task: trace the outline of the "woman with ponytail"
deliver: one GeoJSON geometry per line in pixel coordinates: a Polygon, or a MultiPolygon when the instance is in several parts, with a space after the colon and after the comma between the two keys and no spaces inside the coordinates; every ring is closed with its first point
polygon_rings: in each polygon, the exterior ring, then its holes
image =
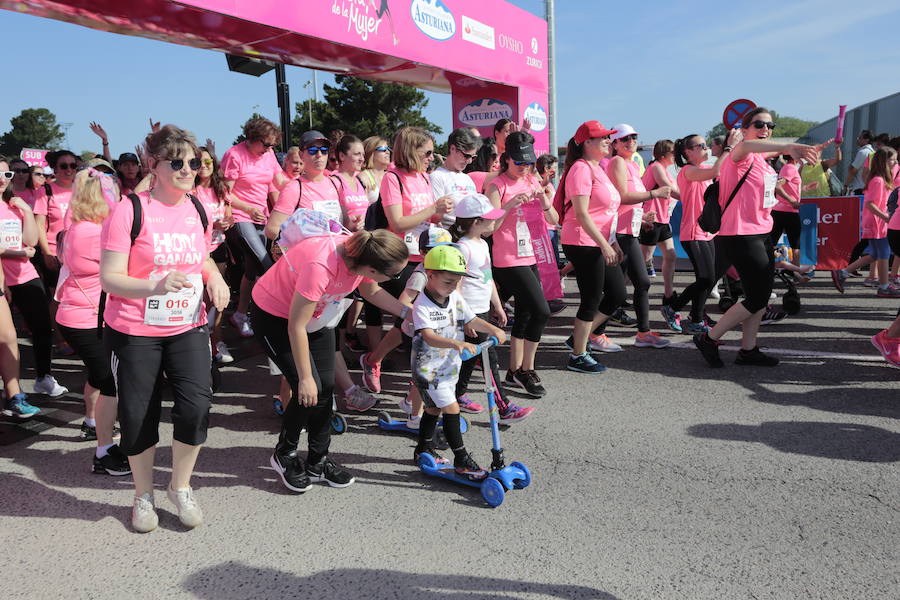
{"type": "Polygon", "coordinates": [[[381,309],[404,318],[408,308],[377,284],[397,279],[404,273],[409,257],[407,247],[401,238],[386,230],[377,230],[343,234],[308,237],[295,244],[258,281],[253,291],[252,324],[269,357],[279,368],[290,384],[291,398],[285,410],[281,432],[270,463],[288,489],[301,494],[311,488],[311,481],[323,481],[333,487],[346,487],[354,482],[354,478],[328,457],[334,385],[335,353],[335,328],[350,301],[345,297],[358,288],[364,299],[381,309]],[[301,431],[304,427],[308,433],[308,454],[305,462],[297,452],[301,431]]]}

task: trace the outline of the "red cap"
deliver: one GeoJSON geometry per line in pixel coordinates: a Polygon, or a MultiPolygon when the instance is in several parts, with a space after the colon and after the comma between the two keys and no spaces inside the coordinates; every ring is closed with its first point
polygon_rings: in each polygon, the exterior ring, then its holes
{"type": "Polygon", "coordinates": [[[582,123],[577,130],[574,136],[576,143],[580,144],[589,139],[598,137],[602,137],[616,133],[618,131],[614,129],[606,129],[603,124],[595,120],[582,123]]]}

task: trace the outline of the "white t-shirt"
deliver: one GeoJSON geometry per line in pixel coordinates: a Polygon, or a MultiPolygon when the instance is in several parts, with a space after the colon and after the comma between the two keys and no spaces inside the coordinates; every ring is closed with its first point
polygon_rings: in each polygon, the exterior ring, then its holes
{"type": "MultiPolygon", "coordinates": [[[[468,174],[460,172],[452,172],[444,167],[440,167],[431,173],[431,187],[435,199],[450,195],[456,202],[465,196],[474,193],[478,191],[474,182],[468,174]]],[[[442,220],[442,223],[446,225],[452,224],[455,220],[454,215],[447,213],[442,220]]]]}
{"type": "Polygon", "coordinates": [[[414,382],[417,386],[431,389],[446,388],[455,388],[462,362],[460,355],[455,349],[430,347],[424,340],[420,332],[423,329],[431,329],[439,336],[455,340],[464,340],[464,325],[476,317],[458,291],[451,292],[444,305],[435,304],[425,289],[417,298],[413,305],[413,324],[416,334],[413,338],[411,368],[414,382]]]}
{"type": "Polygon", "coordinates": [[[475,314],[482,314],[490,311],[490,304],[493,288],[493,282],[489,246],[483,239],[475,239],[464,237],[459,240],[458,244],[466,260],[468,274],[474,277],[463,277],[461,290],[467,302],[475,314]]]}
{"type": "Polygon", "coordinates": [[[861,189],[865,187],[862,177],[863,177],[863,168],[868,157],[870,155],[874,153],[874,149],[870,143],[860,148],[851,164],[857,171],[853,179],[849,184],[850,190],[861,189]]]}

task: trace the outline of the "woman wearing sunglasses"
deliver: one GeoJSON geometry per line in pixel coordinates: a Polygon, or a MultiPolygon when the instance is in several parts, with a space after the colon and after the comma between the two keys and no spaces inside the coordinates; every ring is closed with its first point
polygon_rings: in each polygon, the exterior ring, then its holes
{"type": "Polygon", "coordinates": [[[45,283],[51,290],[55,288],[60,266],[56,253],[58,234],[64,230],[64,220],[71,198],[74,179],[77,172],[77,164],[75,155],[66,149],[47,157],[55,175],[55,181],[47,184],[37,190],[34,210],[40,236],[39,244],[45,269],[43,274],[45,283]]]}
{"type": "MultiPolygon", "coordinates": [[[[48,177],[44,167],[35,165],[31,167],[31,175],[30,179],[26,181],[26,188],[30,191],[32,208],[36,200],[37,190],[42,188],[44,184],[48,182],[48,177]]],[[[49,170],[49,166],[45,169],[49,170]]]]}
{"type": "Polygon", "coordinates": [[[761,352],[757,345],[757,336],[762,316],[768,305],[774,278],[774,255],[769,235],[773,224],[770,212],[777,202],[775,191],[777,176],[766,158],[780,154],[791,154],[796,160],[802,158],[810,164],[818,163],[820,146],[777,142],[769,140],[775,125],[767,108],[757,107],[745,114],[741,124],[742,140],[735,145],[722,161],[719,179],[719,201],[722,208],[721,226],[716,237],[716,253],[720,258],[715,281],[721,276],[729,265],[733,265],[739,274],[746,299],[731,307],[708,333],[698,333],[692,339],[711,368],[725,366],[719,355],[719,341],[724,334],[740,324],[742,331],[741,348],[735,361],[739,365],[776,366],[779,359],[761,352]],[[725,207],[733,192],[733,200],[725,207]]]}
{"type": "Polygon", "coordinates": [[[363,141],[364,151],[364,169],[358,173],[366,188],[368,201],[371,204],[378,200],[382,178],[391,165],[392,150],[389,143],[386,139],[376,136],[371,136],[363,141]]]}
{"type": "Polygon", "coordinates": [[[408,253],[405,244],[394,235],[384,230],[357,232],[351,235],[341,234],[308,237],[290,248],[258,282],[253,291],[253,324],[267,354],[288,380],[292,395],[284,414],[282,426],[270,463],[288,489],[300,493],[307,491],[313,481],[324,482],[333,487],[346,487],[354,482],[353,476],[341,468],[328,456],[331,436],[330,428],[335,380],[335,329],[347,304],[346,296],[358,288],[362,296],[379,308],[403,317],[409,309],[377,285],[392,280],[406,269],[408,253]],[[308,433],[308,453],[305,462],[298,453],[300,434],[304,427],[308,433]]]}
{"type": "Polygon", "coordinates": [[[181,523],[192,528],[204,520],[189,483],[202,444],[206,441],[211,397],[211,357],[203,296],[204,288],[216,309],[222,312],[229,302],[229,289],[209,255],[213,218],[201,203],[190,194],[201,165],[200,152],[191,133],[168,124],[147,137],[148,165],[155,179],[152,190],[138,194],[141,208],[141,226],[132,242],[134,207],[132,201],[120,201],[104,224],[101,236],[101,285],[108,295],[104,315],[106,325],[104,342],[118,387],[121,450],[129,457],[135,488],[131,525],[140,533],[154,530],[158,523],[154,500],[153,473],[161,407],[158,376],[164,372],[171,387],[174,404],[171,413],[174,428],[172,475],[166,494],[177,509],[181,523]]]}
{"type": "Polygon", "coordinates": [[[41,179],[38,188],[43,185],[44,181],[41,167],[30,167],[23,159],[10,159],[9,167],[13,174],[10,184],[13,194],[17,197],[22,198],[33,210],[36,198],[34,188],[35,187],[28,185],[33,177],[33,168],[36,168],[41,174],[41,179]]]}
{"type": "Polygon", "coordinates": [[[253,337],[247,316],[252,283],[273,264],[267,245],[264,229],[269,215],[268,199],[270,188],[280,190],[292,181],[282,170],[272,149],[276,146],[280,133],[278,127],[267,119],[261,117],[248,120],[243,129],[246,140],[234,146],[224,154],[221,164],[221,170],[227,189],[233,194],[232,203],[233,227],[225,234],[233,252],[243,257],[244,273],[241,284],[241,294],[235,311],[230,320],[242,337],[253,337]]]}
{"type": "Polygon", "coordinates": [[[550,223],[559,222],[551,200],[534,171],[536,158],[530,134],[515,131],[506,138],[506,150],[500,158],[500,172],[487,186],[487,197],[495,207],[505,211],[505,215],[496,220],[492,237],[493,275],[503,299],[515,297],[515,321],[511,332],[509,365],[505,380],[508,385],[523,387],[531,397],[543,397],[546,393],[535,370],[535,356],[542,334],[550,315],[549,307],[544,295],[531,240],[531,236],[522,206],[526,203],[538,202],[543,210],[545,220],[550,223]]]}
{"type": "Polygon", "coordinates": [[[463,170],[474,182],[477,192],[484,192],[487,178],[496,174],[500,169],[499,154],[495,140],[491,138],[482,139],[482,145],[477,151],[474,160],[463,170]]]}

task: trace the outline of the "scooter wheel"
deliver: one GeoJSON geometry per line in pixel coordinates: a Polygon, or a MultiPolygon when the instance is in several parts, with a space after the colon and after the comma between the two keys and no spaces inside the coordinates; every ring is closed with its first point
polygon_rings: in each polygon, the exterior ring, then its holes
{"type": "Polygon", "coordinates": [[[523,464],[517,461],[510,464],[511,467],[520,469],[524,474],[524,478],[515,480],[513,484],[515,489],[521,489],[526,487],[531,484],[532,479],[531,474],[528,468],[523,464]]]}
{"type": "Polygon", "coordinates": [[[799,294],[795,291],[790,291],[784,295],[782,299],[782,305],[785,312],[789,315],[794,315],[800,312],[801,306],[801,302],[799,294]]]}
{"type": "Polygon", "coordinates": [[[332,415],[330,426],[332,435],[340,435],[346,432],[348,425],[346,420],[344,416],[340,414],[336,413],[332,415]]]}
{"type": "Polygon", "coordinates": [[[492,507],[496,507],[503,503],[505,493],[503,485],[500,481],[493,477],[488,477],[481,483],[481,490],[482,496],[486,503],[492,507]]]}
{"type": "Polygon", "coordinates": [[[392,419],[389,413],[385,411],[382,411],[378,413],[378,418],[379,422],[388,423],[390,423],[392,419]]]}

